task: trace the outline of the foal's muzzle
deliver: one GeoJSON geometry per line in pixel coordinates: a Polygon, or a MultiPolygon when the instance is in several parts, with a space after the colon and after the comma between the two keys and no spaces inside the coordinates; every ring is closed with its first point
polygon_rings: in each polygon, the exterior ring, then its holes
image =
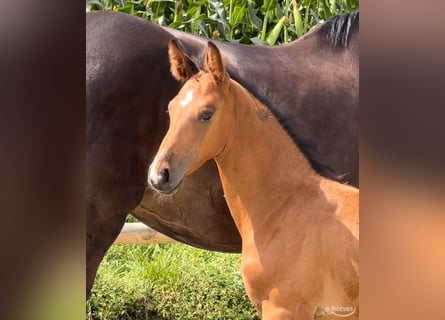
{"type": "Polygon", "coordinates": [[[163,168],[158,171],[150,166],[149,170],[148,181],[149,185],[154,189],[158,191],[163,193],[170,194],[176,191],[180,184],[182,180],[177,183],[172,181],[170,172],[169,168],[163,168]]]}

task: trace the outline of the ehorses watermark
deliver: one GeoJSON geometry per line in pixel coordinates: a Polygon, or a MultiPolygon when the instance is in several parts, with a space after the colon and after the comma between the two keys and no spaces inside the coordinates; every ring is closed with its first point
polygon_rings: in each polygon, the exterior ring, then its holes
{"type": "Polygon", "coordinates": [[[328,306],[320,309],[317,311],[317,315],[320,316],[332,315],[340,317],[348,317],[352,315],[356,312],[356,308],[353,306],[337,306],[331,305],[333,306],[328,306]]]}

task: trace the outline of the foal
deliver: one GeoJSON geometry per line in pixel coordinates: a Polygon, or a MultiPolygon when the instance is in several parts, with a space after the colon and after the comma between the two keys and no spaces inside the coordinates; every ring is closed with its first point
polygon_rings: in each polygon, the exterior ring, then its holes
{"type": "Polygon", "coordinates": [[[186,82],[178,94],[169,104],[170,127],[149,170],[149,182],[157,190],[164,193],[172,193],[178,188],[183,178],[197,169],[208,160],[214,158],[217,164],[227,203],[242,238],[242,274],[248,296],[263,319],[313,319],[318,307],[326,314],[344,315],[349,313],[358,318],[358,240],[359,234],[358,189],[337,183],[317,175],[295,144],[269,110],[227,74],[219,50],[209,42],[204,64],[204,71],[197,70],[173,41],[169,43],[169,54],[172,74],[178,79],[186,82]]]}

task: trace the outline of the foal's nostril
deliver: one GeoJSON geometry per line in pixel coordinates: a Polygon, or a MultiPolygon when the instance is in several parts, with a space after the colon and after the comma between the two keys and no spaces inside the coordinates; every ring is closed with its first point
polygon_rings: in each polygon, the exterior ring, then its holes
{"type": "Polygon", "coordinates": [[[162,170],[161,173],[162,181],[161,179],[162,184],[165,184],[169,182],[169,170],[166,168],[162,170]]]}

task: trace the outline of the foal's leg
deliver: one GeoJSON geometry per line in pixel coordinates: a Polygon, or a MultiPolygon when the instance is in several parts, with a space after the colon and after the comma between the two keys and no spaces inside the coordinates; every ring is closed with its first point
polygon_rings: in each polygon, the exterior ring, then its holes
{"type": "Polygon", "coordinates": [[[286,308],[277,306],[271,301],[263,301],[262,306],[262,312],[261,319],[264,320],[314,320],[314,308],[307,304],[303,302],[297,302],[293,308],[294,312],[293,312],[286,308]]]}
{"type": "MultiPolygon", "coordinates": [[[[263,303],[263,306],[261,319],[264,320],[292,320],[297,319],[293,317],[293,316],[288,310],[277,308],[270,308],[265,306],[267,305],[263,303]]],[[[313,319],[307,318],[307,320],[311,320],[313,319]]]]}
{"type": "Polygon", "coordinates": [[[318,320],[337,320],[341,319],[350,320],[359,320],[359,317],[356,315],[355,314],[345,317],[340,317],[336,315],[330,315],[322,316],[318,316],[313,319],[318,320]]]}

